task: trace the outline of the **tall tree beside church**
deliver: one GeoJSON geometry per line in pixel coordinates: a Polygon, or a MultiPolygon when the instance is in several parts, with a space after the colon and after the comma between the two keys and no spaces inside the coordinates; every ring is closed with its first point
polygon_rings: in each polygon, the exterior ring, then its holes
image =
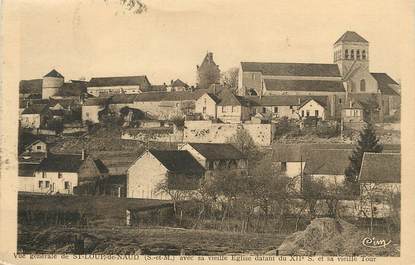
{"type": "Polygon", "coordinates": [[[384,147],[380,144],[373,125],[372,123],[367,123],[364,129],[360,132],[360,136],[356,147],[352,154],[350,158],[350,164],[348,168],[346,168],[345,172],[346,180],[350,183],[357,183],[360,170],[364,152],[381,153],[384,147]]]}

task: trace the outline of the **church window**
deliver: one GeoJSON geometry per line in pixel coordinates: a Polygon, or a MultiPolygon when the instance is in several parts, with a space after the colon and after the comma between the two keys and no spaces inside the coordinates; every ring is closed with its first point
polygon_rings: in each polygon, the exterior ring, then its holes
{"type": "Polygon", "coordinates": [[[357,50],[356,53],[356,59],[359,60],[360,60],[360,50],[357,50]]]}
{"type": "Polygon", "coordinates": [[[350,59],[354,59],[354,50],[352,49],[350,53],[350,59]]]}
{"type": "Polygon", "coordinates": [[[365,91],[366,90],[365,85],[365,81],[363,78],[360,82],[360,91],[365,91]]]}
{"type": "Polygon", "coordinates": [[[349,53],[347,48],[345,51],[345,59],[348,59],[349,57],[349,53]]]}
{"type": "Polygon", "coordinates": [[[364,49],[362,52],[362,59],[365,60],[366,60],[366,53],[364,49]]]}

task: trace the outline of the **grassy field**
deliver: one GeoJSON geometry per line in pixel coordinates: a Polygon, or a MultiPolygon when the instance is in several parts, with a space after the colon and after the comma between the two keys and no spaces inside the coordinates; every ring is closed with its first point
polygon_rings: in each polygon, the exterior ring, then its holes
{"type": "Polygon", "coordinates": [[[175,248],[190,255],[218,255],[230,253],[242,253],[261,254],[280,245],[287,235],[246,233],[246,234],[205,230],[178,229],[176,228],[155,228],[119,227],[81,228],[60,226],[56,226],[44,228],[36,226],[19,226],[18,243],[18,249],[25,253],[73,253],[73,239],[76,234],[83,234],[85,241],[85,250],[87,253],[102,254],[135,254],[139,249],[154,248],[157,244],[168,245],[172,248],[175,248]]]}

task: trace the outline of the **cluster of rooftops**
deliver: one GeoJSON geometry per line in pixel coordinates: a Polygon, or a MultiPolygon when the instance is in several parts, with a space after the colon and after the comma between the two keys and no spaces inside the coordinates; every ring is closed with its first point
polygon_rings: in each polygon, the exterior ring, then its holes
{"type": "MultiPolygon", "coordinates": [[[[47,155],[33,153],[29,154],[23,153],[20,157],[19,169],[19,176],[33,176],[34,171],[57,172],[78,172],[84,161],[89,157],[99,172],[117,176],[126,174],[127,170],[141,156],[143,152],[113,151],[103,151],[89,154],[59,154],[47,153],[47,155]]],[[[317,175],[344,175],[344,171],[350,163],[349,159],[355,146],[350,144],[274,144],[268,152],[272,152],[272,162],[277,163],[304,163],[304,174],[317,175]]],[[[360,182],[400,183],[400,160],[400,145],[384,145],[382,153],[365,153],[363,159],[360,175],[360,182]]],[[[195,174],[203,173],[205,169],[187,150],[164,150],[150,149],[149,152],[164,166],[171,172],[195,174]]],[[[195,143],[188,144],[206,159],[211,161],[232,160],[247,160],[246,156],[231,144],[195,143]]],[[[27,146],[37,143],[42,140],[37,140],[27,146]]]]}

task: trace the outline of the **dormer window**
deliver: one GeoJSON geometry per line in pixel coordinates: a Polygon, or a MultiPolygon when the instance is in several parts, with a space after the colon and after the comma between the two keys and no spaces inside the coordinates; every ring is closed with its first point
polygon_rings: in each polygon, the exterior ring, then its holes
{"type": "Polygon", "coordinates": [[[345,51],[345,59],[349,59],[349,53],[347,48],[345,51]]]}
{"type": "Polygon", "coordinates": [[[362,59],[365,60],[366,60],[366,53],[364,49],[362,52],[362,59]]]}
{"type": "Polygon", "coordinates": [[[353,49],[351,50],[350,59],[354,60],[352,59],[354,59],[354,50],[353,49]]]}
{"type": "Polygon", "coordinates": [[[360,50],[357,50],[356,53],[356,59],[359,60],[360,60],[360,50]]]}

